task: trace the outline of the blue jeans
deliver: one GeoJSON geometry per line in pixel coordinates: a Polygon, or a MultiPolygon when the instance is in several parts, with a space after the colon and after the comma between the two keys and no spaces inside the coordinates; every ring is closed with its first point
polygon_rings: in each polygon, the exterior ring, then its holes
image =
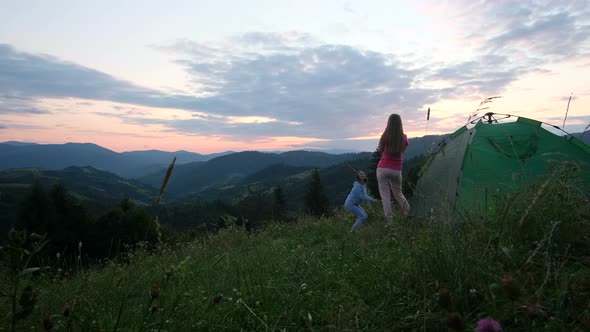
{"type": "Polygon", "coordinates": [[[368,216],[366,212],[358,205],[351,204],[347,202],[345,204],[345,208],[355,215],[357,219],[352,228],[353,231],[357,231],[361,226],[363,224],[367,222],[368,216]]]}

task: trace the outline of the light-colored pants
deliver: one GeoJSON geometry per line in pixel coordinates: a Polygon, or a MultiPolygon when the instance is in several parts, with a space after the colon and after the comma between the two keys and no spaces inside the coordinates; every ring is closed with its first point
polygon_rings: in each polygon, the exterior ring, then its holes
{"type": "Polygon", "coordinates": [[[380,195],[383,207],[384,213],[388,223],[393,223],[393,215],[391,205],[391,193],[392,191],[394,196],[402,211],[403,215],[407,217],[410,209],[409,203],[407,201],[402,192],[402,178],[401,171],[387,168],[379,168],[378,166],[376,173],[380,195]]]}
{"type": "Polygon", "coordinates": [[[366,223],[368,216],[366,212],[358,205],[351,204],[348,200],[345,203],[345,208],[355,215],[358,218],[352,227],[352,231],[356,231],[360,228],[362,224],[366,223]]]}

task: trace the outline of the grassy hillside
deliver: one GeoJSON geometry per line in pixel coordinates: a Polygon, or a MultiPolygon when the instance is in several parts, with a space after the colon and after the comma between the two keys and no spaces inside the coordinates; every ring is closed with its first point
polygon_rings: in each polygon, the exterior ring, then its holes
{"type": "MultiPolygon", "coordinates": [[[[38,328],[42,324],[52,324],[54,330],[112,331],[117,330],[150,331],[243,330],[398,330],[439,331],[447,328],[473,330],[480,319],[491,316],[508,331],[581,331],[590,328],[590,209],[586,198],[578,196],[557,177],[547,186],[524,191],[504,202],[496,216],[439,216],[440,222],[434,224],[418,220],[409,223],[398,220],[394,229],[384,229],[380,208],[369,208],[369,225],[357,233],[348,233],[354,217],[343,211],[328,219],[301,218],[296,224],[276,223],[252,234],[233,226],[213,235],[174,247],[165,246],[153,253],[141,248],[124,258],[125,263],[109,262],[99,268],[93,267],[71,276],[53,267],[38,275],[26,274],[20,280],[17,295],[28,285],[37,300],[26,318],[17,321],[17,330],[38,328]]],[[[11,295],[17,271],[0,274],[0,292],[11,295]]],[[[8,330],[11,305],[8,297],[1,297],[2,327],[8,330]]]]}

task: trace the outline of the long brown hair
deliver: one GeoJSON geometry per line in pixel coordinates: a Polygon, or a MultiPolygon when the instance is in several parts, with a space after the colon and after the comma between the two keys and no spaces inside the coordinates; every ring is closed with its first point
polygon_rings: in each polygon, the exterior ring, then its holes
{"type": "Polygon", "coordinates": [[[403,144],[404,133],[401,118],[398,114],[391,114],[388,119],[387,125],[380,139],[378,149],[380,153],[386,152],[391,153],[389,154],[403,152],[404,147],[403,144]]]}

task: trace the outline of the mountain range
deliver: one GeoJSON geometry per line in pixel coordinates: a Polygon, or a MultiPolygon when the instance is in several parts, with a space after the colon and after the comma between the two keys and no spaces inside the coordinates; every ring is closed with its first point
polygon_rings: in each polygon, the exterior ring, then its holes
{"type": "Polygon", "coordinates": [[[587,131],[579,133],[574,133],[571,135],[579,139],[585,143],[586,145],[590,146],[590,130],[587,131]]]}
{"type": "Polygon", "coordinates": [[[231,151],[206,155],[185,151],[168,152],[156,150],[136,151],[118,153],[95,144],[89,143],[41,144],[17,142],[12,141],[0,143],[0,169],[21,168],[37,168],[49,170],[59,170],[71,166],[90,166],[97,169],[108,171],[123,177],[134,178],[140,177],[167,167],[175,156],[178,164],[197,162],[204,162],[218,156],[232,153],[231,151]]]}
{"type": "MultiPolygon", "coordinates": [[[[213,186],[221,186],[240,182],[246,177],[273,165],[281,164],[291,167],[322,168],[357,159],[367,159],[371,156],[369,152],[340,154],[334,155],[321,152],[299,151],[293,151],[281,153],[268,153],[253,151],[247,151],[227,155],[215,158],[203,163],[190,163],[175,167],[166,189],[169,195],[178,196],[183,196],[200,192],[213,186]]],[[[137,179],[146,184],[156,187],[161,184],[165,174],[165,170],[137,179]]],[[[274,171],[266,172],[270,177],[275,176],[274,171]]]]}
{"type": "MultiPolygon", "coordinates": [[[[41,144],[24,142],[9,141],[0,143],[0,169],[23,168],[36,168],[48,170],[58,170],[73,166],[83,167],[88,166],[113,173],[126,178],[141,178],[153,174],[161,174],[168,166],[174,157],[176,157],[176,165],[193,164],[188,168],[193,168],[199,163],[236,153],[231,151],[209,154],[201,154],[182,150],[173,152],[155,150],[116,152],[92,143],[41,144]]],[[[328,156],[335,156],[334,160],[344,160],[352,154],[362,151],[326,150],[328,151],[306,151],[311,154],[305,155],[299,151],[266,153],[266,155],[257,155],[262,158],[268,157],[275,160],[282,159],[288,164],[299,165],[310,165],[318,162],[314,166],[320,167],[333,164],[328,156]],[[278,158],[272,155],[282,155],[278,158]]],[[[411,158],[424,152],[435,142],[439,141],[442,136],[432,135],[423,137],[410,139],[410,144],[406,153],[407,158],[411,158]]],[[[242,161],[239,156],[237,161],[242,161]]]]}
{"type": "MultiPolygon", "coordinates": [[[[32,183],[39,181],[47,188],[59,182],[88,206],[90,212],[100,214],[126,196],[139,205],[153,205],[169,164],[173,157],[178,157],[165,191],[163,204],[169,204],[219,200],[234,204],[254,192],[269,194],[278,184],[282,187],[290,209],[300,209],[310,180],[311,169],[318,168],[325,191],[334,206],[340,204],[345,198],[354,180],[351,168],[371,170],[371,152],[333,154],[314,151],[265,152],[251,151],[202,155],[186,151],[168,152],[154,150],[118,153],[93,144],[66,143],[45,145],[19,142],[0,142],[0,231],[4,231],[17,217],[19,203],[27,193],[32,183]]],[[[405,154],[404,171],[408,171],[419,162],[419,158],[412,158],[424,154],[435,144],[441,140],[443,136],[433,135],[411,139],[405,154]]],[[[586,142],[590,139],[590,135],[577,134],[586,142]]]]}

